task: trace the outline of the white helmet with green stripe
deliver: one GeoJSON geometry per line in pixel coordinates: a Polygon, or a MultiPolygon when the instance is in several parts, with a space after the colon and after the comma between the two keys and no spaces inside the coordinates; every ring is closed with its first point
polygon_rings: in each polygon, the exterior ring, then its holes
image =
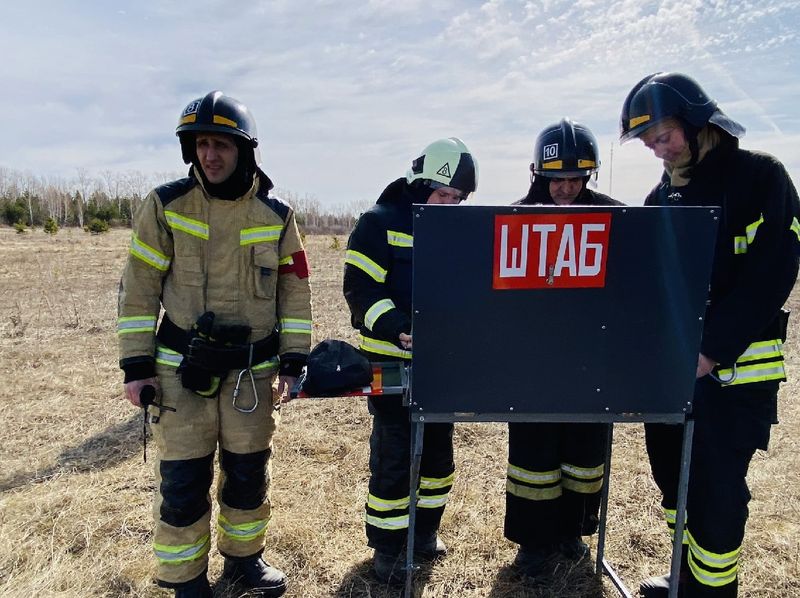
{"type": "Polygon", "coordinates": [[[414,160],[406,176],[409,185],[417,181],[426,182],[433,187],[446,186],[468,193],[474,192],[477,188],[478,172],[477,163],[464,143],[456,137],[451,137],[434,141],[425,148],[420,156],[414,160]]]}

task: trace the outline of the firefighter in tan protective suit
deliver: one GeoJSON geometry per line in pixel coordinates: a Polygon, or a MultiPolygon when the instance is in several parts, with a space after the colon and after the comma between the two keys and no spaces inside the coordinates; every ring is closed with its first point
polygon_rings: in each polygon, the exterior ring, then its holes
{"type": "Polygon", "coordinates": [[[262,596],[281,596],[286,590],[286,576],[261,558],[271,511],[269,496],[271,452],[280,399],[304,366],[311,339],[311,308],[307,261],[292,208],[269,194],[273,183],[257,165],[255,122],[247,107],[216,90],[190,103],[182,113],[177,130],[185,162],[192,165],[188,177],[158,187],[146,197],[136,214],[131,247],[119,290],[120,367],[125,371],[125,397],[140,407],[140,393],[155,390],[155,404],[148,407],[152,433],[159,448],[153,548],[158,562],[158,583],[181,597],[212,596],[206,574],[210,541],[210,495],[215,451],[219,445],[218,515],[217,524],[218,549],[226,559],[223,576],[237,580],[262,596]],[[271,390],[276,374],[279,378],[277,396],[271,390]],[[162,306],[165,312],[156,335],[156,325],[162,306]]]}

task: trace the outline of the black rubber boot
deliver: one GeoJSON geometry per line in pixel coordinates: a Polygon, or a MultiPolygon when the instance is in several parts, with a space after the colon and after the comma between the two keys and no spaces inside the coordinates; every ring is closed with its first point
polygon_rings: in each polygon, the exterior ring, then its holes
{"type": "Polygon", "coordinates": [[[405,583],[406,572],[405,565],[405,553],[389,553],[376,550],[373,557],[372,568],[375,578],[383,583],[390,584],[401,584],[405,583]]]}
{"type": "MultiPolygon", "coordinates": [[[[639,591],[640,598],[667,598],[670,590],[670,577],[668,573],[664,575],[644,579],[640,584],[639,591]]],[[[687,573],[682,570],[679,579],[678,594],[678,598],[683,598],[687,592],[687,573]]],[[[733,596],[737,596],[734,590],[733,596]]]]}
{"type": "Polygon", "coordinates": [[[559,551],[566,559],[577,562],[590,557],[591,551],[588,545],[582,541],[580,536],[563,539],[558,546],[559,551]]]}
{"type": "Polygon", "coordinates": [[[175,592],[174,594],[176,598],[211,598],[213,594],[205,573],[202,574],[202,575],[182,585],[175,587],[175,592]]]}
{"type": "Polygon", "coordinates": [[[276,598],[286,593],[287,585],[286,577],[281,571],[265,562],[259,554],[253,557],[239,558],[226,557],[222,577],[229,579],[234,582],[238,583],[255,592],[255,595],[267,598],[276,598]]]}
{"type": "Polygon", "coordinates": [[[558,558],[559,554],[557,546],[551,545],[545,545],[543,546],[520,546],[514,561],[514,565],[525,575],[531,577],[535,577],[552,572],[554,559],[558,558]]]}
{"type": "Polygon", "coordinates": [[[448,551],[447,546],[437,534],[424,538],[420,538],[415,541],[414,550],[415,560],[418,559],[423,562],[429,562],[445,557],[448,551]]]}
{"type": "Polygon", "coordinates": [[[669,581],[669,574],[644,579],[640,584],[639,593],[640,598],[667,598],[668,596],[670,586],[669,581]]]}
{"type": "MultiPolygon", "coordinates": [[[[640,598],[667,598],[669,593],[670,585],[670,575],[667,574],[659,576],[651,577],[644,580],[640,583],[639,592],[640,598]]],[[[685,595],[689,577],[688,554],[688,547],[684,546],[680,565],[678,595],[681,598],[685,595]]]]}

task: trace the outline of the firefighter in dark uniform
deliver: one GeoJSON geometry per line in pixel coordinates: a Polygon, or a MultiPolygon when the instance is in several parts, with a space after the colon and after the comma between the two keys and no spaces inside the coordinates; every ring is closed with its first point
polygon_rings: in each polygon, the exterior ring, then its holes
{"type": "MultiPolygon", "coordinates": [[[[406,176],[389,184],[371,209],[361,215],[349,239],[346,255],[343,290],[350,309],[352,325],[359,330],[359,347],[372,361],[410,360],[412,356],[411,309],[413,223],[411,204],[456,204],[465,200],[477,186],[477,165],[464,143],[455,137],[433,141],[413,162],[406,176]]],[[[400,397],[369,398],[369,411],[374,416],[370,444],[370,477],[366,513],[366,532],[369,546],[375,550],[373,569],[379,579],[386,582],[402,581],[403,550],[409,525],[409,469],[410,425],[409,414],[400,397]]],[[[444,555],[447,549],[437,533],[453,480],[453,426],[447,422],[425,425],[415,530],[415,545],[418,558],[428,560],[444,555]]]]}
{"type": "MultiPolygon", "coordinates": [[[[580,536],[593,534],[598,526],[607,433],[607,426],[602,424],[556,423],[513,423],[509,424],[509,454],[506,487],[505,537],[520,545],[514,564],[528,576],[540,575],[559,558],[579,560],[589,555],[589,549],[580,536]]],[[[514,205],[567,206],[571,205],[602,206],[623,205],[607,196],[589,189],[587,185],[600,166],[597,141],[587,127],[566,118],[547,127],[537,137],[534,149],[534,161],[530,164],[531,184],[528,194],[514,205]]]]}
{"type": "Polygon", "coordinates": [[[120,285],[118,331],[126,398],[137,407],[145,389],[156,392],[156,405],[148,406],[152,432],[159,449],[153,547],[158,563],[158,583],[183,598],[212,596],[207,576],[211,518],[210,490],[216,450],[219,445],[217,544],[225,559],[223,576],[241,582],[261,596],[281,596],[286,590],[286,576],[261,558],[271,514],[269,495],[272,440],[278,421],[278,399],[292,385],[305,363],[310,344],[311,312],[308,265],[292,208],[269,194],[272,184],[256,160],[257,138],[254,117],[244,105],[216,90],[190,103],[182,112],[177,129],[185,162],[192,164],[188,177],[158,187],[146,197],[137,211],[130,252],[120,285]],[[273,396],[272,383],[278,375],[278,393],[273,396]],[[156,332],[160,309],[166,311],[156,332]]]}
{"type": "MultiPolygon", "coordinates": [[[[641,80],[628,94],[621,113],[621,141],[639,138],[665,165],[660,183],[647,195],[646,206],[718,206],[722,208],[696,376],[692,416],[695,422],[687,505],[685,547],[679,584],[679,597],[736,597],[739,563],[750,497],[745,475],[756,449],[767,449],[771,425],[777,421],[777,391],[785,376],[783,346],[786,336],[786,314],[781,310],[797,278],[800,229],[798,195],[783,165],[772,156],[738,148],[744,128],[726,116],[692,78],[678,73],[656,73],[641,80]]],[[[674,530],[682,426],[649,423],[645,427],[647,449],[655,481],[663,494],[662,504],[668,526],[674,530]]],[[[672,580],[663,576],[645,580],[640,587],[642,597],[666,596],[672,580]]]]}

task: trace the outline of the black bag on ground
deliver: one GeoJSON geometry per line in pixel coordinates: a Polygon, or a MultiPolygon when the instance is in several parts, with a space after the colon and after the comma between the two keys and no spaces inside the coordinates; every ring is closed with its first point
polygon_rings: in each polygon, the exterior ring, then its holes
{"type": "Polygon", "coordinates": [[[303,389],[309,396],[335,396],[340,392],[348,391],[369,385],[373,378],[371,365],[368,359],[353,346],[344,341],[327,339],[315,346],[308,356],[306,372],[306,378],[303,384],[303,389]]]}

